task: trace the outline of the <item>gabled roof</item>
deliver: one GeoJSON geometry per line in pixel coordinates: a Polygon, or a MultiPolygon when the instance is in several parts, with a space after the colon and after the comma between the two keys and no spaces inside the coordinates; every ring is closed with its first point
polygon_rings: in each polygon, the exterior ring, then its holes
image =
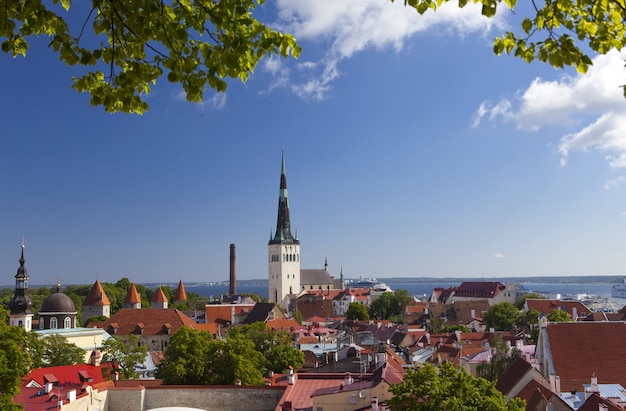
{"type": "Polygon", "coordinates": [[[24,385],[44,387],[46,382],[50,382],[65,386],[70,385],[82,386],[86,382],[93,384],[105,381],[102,375],[101,366],[94,366],[90,364],[74,364],[76,365],[61,366],[41,368],[37,368],[31,371],[27,376],[22,379],[24,385]],[[91,377],[92,381],[86,381],[90,378],[85,377],[91,377]]]}
{"type": "Polygon", "coordinates": [[[159,310],[149,309],[121,309],[103,323],[100,327],[111,334],[122,335],[138,334],[140,329],[144,331],[140,332],[145,335],[152,335],[173,334],[182,327],[186,327],[194,329],[198,328],[196,323],[183,313],[177,309],[163,309],[159,310]]]}
{"type": "Polygon", "coordinates": [[[270,312],[276,307],[276,303],[258,303],[254,305],[252,310],[241,324],[251,324],[258,321],[262,322],[266,322],[270,316],[270,312]]]}
{"type": "Polygon", "coordinates": [[[587,317],[592,311],[580,301],[576,300],[543,299],[526,299],[525,305],[528,310],[534,309],[541,314],[546,315],[554,311],[559,309],[568,313],[573,319],[574,315],[574,311],[576,311],[576,317],[587,317]]]}
{"type": "Polygon", "coordinates": [[[163,291],[161,287],[159,287],[156,291],[152,299],[151,300],[152,303],[161,303],[168,302],[168,300],[163,291]]]}
{"type": "Polygon", "coordinates": [[[300,284],[303,286],[311,285],[332,284],[333,281],[329,273],[326,269],[300,269],[300,284]]]}
{"type": "Polygon", "coordinates": [[[548,323],[545,332],[551,352],[554,373],[560,377],[562,391],[568,391],[574,388],[581,392],[584,384],[588,383],[592,374],[596,373],[599,383],[608,383],[626,385],[626,344],[620,343],[626,340],[626,323],[620,322],[595,322],[577,321],[579,322],[548,323]]]}
{"type": "Polygon", "coordinates": [[[130,288],[125,297],[124,302],[126,304],[134,304],[141,303],[141,299],[139,294],[134,283],[131,283],[131,284],[130,288]]]}
{"type": "Polygon", "coordinates": [[[102,285],[97,279],[89,293],[86,297],[83,303],[83,306],[96,306],[111,305],[102,285]]]}
{"type": "Polygon", "coordinates": [[[591,395],[577,411],[598,411],[600,408],[600,404],[604,405],[606,408],[603,407],[604,410],[609,411],[623,411],[623,408],[616,405],[610,401],[601,397],[596,393],[592,393],[591,395]]]}
{"type": "Polygon", "coordinates": [[[496,388],[506,396],[514,386],[531,370],[532,366],[531,364],[520,356],[518,355],[499,378],[496,384],[496,388]]]}
{"type": "Polygon", "coordinates": [[[501,282],[462,282],[460,286],[456,287],[454,291],[455,296],[462,297],[485,298],[494,298],[498,293],[506,287],[501,282]]]}
{"type": "Polygon", "coordinates": [[[187,300],[185,289],[182,280],[182,278],[179,282],[177,289],[175,291],[175,296],[174,294],[173,302],[178,302],[187,300]]]}

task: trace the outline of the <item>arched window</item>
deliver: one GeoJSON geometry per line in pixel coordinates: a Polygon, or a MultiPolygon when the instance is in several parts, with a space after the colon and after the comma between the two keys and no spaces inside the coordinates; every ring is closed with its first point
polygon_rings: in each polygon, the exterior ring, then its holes
{"type": "Polygon", "coordinates": [[[71,321],[70,317],[65,317],[64,322],[64,328],[67,329],[71,328],[71,321]]]}
{"type": "Polygon", "coordinates": [[[40,329],[44,329],[44,327],[45,321],[43,317],[41,317],[39,323],[39,327],[40,329]]]}
{"type": "Polygon", "coordinates": [[[51,317],[50,320],[50,329],[57,329],[58,327],[57,323],[57,319],[55,317],[51,317]]]}

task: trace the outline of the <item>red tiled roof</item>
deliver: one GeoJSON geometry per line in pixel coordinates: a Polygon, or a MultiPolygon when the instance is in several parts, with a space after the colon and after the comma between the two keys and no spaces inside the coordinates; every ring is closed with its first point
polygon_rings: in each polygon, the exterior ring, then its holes
{"type": "Polygon", "coordinates": [[[123,335],[136,334],[138,331],[138,325],[143,325],[143,335],[156,335],[169,333],[173,334],[179,329],[184,326],[189,328],[198,329],[197,324],[183,313],[177,309],[164,309],[160,310],[148,309],[122,309],[106,321],[102,323],[101,327],[106,331],[117,328],[115,335],[123,335]],[[169,327],[165,326],[169,323],[169,327]]]}
{"type": "Polygon", "coordinates": [[[163,303],[168,302],[168,300],[163,291],[161,287],[159,287],[155,293],[151,301],[151,302],[156,303],[163,303]]]}
{"type": "Polygon", "coordinates": [[[308,374],[297,374],[295,377],[295,385],[288,385],[283,395],[274,411],[281,411],[284,409],[283,404],[290,401],[294,410],[309,409],[313,406],[312,394],[317,390],[326,388],[337,387],[345,380],[345,374],[341,373],[326,374],[314,373],[308,374]]]}
{"type": "Polygon", "coordinates": [[[55,383],[62,385],[74,384],[78,386],[83,385],[85,377],[81,381],[81,375],[87,375],[93,377],[93,383],[99,383],[104,381],[101,370],[101,366],[94,366],[90,364],[75,364],[77,365],[60,366],[54,367],[38,368],[31,371],[27,376],[22,379],[25,385],[33,381],[41,387],[45,386],[46,381],[55,383]]]}
{"type": "Polygon", "coordinates": [[[175,289],[175,294],[173,300],[174,302],[185,301],[187,300],[185,289],[182,280],[183,279],[179,280],[179,284],[176,290],[175,289]]]}
{"type": "Polygon", "coordinates": [[[124,302],[126,304],[132,304],[141,303],[141,299],[139,294],[134,284],[135,283],[131,283],[130,289],[125,297],[124,302]]]}
{"type": "Polygon", "coordinates": [[[103,288],[101,283],[97,280],[96,280],[89,293],[86,297],[83,303],[83,306],[91,306],[110,305],[110,302],[103,288]]]}
{"type": "Polygon", "coordinates": [[[464,297],[489,298],[495,297],[505,286],[499,282],[462,282],[461,285],[454,290],[455,296],[464,297]]]}
{"type": "Polygon", "coordinates": [[[626,340],[626,323],[620,322],[580,322],[548,323],[546,330],[548,341],[551,351],[555,374],[560,377],[562,391],[568,391],[575,388],[579,391],[583,391],[583,384],[588,384],[592,374],[596,373],[599,383],[610,384],[620,384],[626,387],[626,374],[624,370],[626,366],[626,344],[619,343],[626,340]]]}
{"type": "Polygon", "coordinates": [[[530,309],[534,309],[540,313],[546,315],[558,309],[567,312],[573,319],[573,312],[575,308],[576,310],[577,317],[587,317],[592,311],[581,302],[576,300],[541,299],[526,299],[526,306],[530,309]]]}

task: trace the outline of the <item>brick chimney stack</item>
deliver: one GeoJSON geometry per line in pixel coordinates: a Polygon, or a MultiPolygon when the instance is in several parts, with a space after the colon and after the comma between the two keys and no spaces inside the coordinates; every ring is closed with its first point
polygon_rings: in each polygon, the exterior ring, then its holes
{"type": "Polygon", "coordinates": [[[235,244],[230,244],[230,282],[229,295],[237,295],[236,288],[236,248],[235,244]]]}

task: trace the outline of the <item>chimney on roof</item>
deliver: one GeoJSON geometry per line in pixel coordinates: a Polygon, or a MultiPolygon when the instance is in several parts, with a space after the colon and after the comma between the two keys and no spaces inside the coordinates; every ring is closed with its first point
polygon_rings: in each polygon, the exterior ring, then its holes
{"type": "Polygon", "coordinates": [[[601,403],[599,403],[599,411],[608,411],[609,408],[607,404],[601,403]]]}
{"type": "Polygon", "coordinates": [[[67,391],[67,401],[70,402],[75,401],[76,399],[76,390],[74,389],[67,391]]]}
{"type": "Polygon", "coordinates": [[[230,295],[236,295],[236,244],[230,244],[230,286],[229,291],[230,295]]]}
{"type": "Polygon", "coordinates": [[[597,376],[596,376],[595,372],[593,372],[591,378],[591,392],[594,392],[599,393],[599,389],[597,376]]]}
{"type": "Polygon", "coordinates": [[[372,411],[378,411],[378,398],[377,396],[373,396],[371,402],[371,407],[372,411]]]}
{"type": "Polygon", "coordinates": [[[578,316],[577,309],[576,307],[572,307],[572,317],[573,321],[577,321],[578,320],[578,316]]]}

